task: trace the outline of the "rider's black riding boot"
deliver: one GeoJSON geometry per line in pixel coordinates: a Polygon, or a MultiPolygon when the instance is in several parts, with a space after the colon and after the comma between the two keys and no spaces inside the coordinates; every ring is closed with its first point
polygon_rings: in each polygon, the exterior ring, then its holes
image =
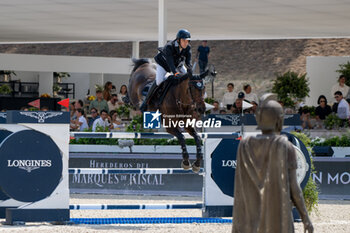
{"type": "Polygon", "coordinates": [[[157,86],[156,82],[155,80],[149,90],[145,99],[140,107],[140,111],[144,112],[145,111],[147,110],[147,104],[150,98],[153,94],[153,93],[157,86]]]}

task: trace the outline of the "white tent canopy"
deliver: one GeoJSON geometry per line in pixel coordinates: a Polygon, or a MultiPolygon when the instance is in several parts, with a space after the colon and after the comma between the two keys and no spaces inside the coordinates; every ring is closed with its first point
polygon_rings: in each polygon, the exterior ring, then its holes
{"type": "MultiPolygon", "coordinates": [[[[173,38],[179,28],[186,28],[191,31],[193,39],[261,39],[346,37],[350,37],[350,1],[346,0],[248,0],[164,0],[166,4],[166,17],[165,27],[168,41],[173,38]]],[[[158,0],[52,0],[5,0],[0,2],[0,43],[34,42],[91,41],[131,41],[158,40],[158,0]]]]}

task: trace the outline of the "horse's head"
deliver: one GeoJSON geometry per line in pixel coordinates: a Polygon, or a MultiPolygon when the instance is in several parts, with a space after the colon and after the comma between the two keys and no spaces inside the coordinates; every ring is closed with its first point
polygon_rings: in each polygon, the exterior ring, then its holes
{"type": "Polygon", "coordinates": [[[195,111],[199,113],[200,114],[204,114],[205,110],[204,96],[205,92],[205,88],[203,80],[203,78],[202,78],[197,75],[195,76],[190,77],[189,86],[190,91],[193,102],[194,103],[195,111]]]}

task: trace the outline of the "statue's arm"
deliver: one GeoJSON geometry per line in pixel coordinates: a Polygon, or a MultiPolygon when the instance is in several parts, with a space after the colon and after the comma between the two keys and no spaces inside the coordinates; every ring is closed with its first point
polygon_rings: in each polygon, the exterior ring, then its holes
{"type": "MultiPolygon", "coordinates": [[[[297,181],[296,169],[293,168],[289,170],[289,179],[290,184],[291,196],[292,200],[300,214],[304,225],[305,232],[307,231],[306,230],[310,233],[314,232],[313,231],[313,226],[307,212],[304,200],[302,191],[297,181]]],[[[295,150],[291,145],[288,152],[295,158],[296,158],[295,150]]]]}

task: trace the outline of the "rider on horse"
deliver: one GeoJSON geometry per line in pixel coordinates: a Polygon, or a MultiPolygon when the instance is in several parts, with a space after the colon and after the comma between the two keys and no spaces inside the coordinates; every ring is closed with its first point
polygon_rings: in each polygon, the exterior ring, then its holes
{"type": "Polygon", "coordinates": [[[155,60],[157,64],[156,80],[151,86],[143,103],[140,108],[141,111],[145,111],[147,108],[147,104],[152,95],[155,90],[163,81],[167,79],[167,73],[172,73],[175,77],[179,77],[181,74],[185,74],[187,72],[192,73],[191,55],[191,47],[189,43],[191,36],[189,31],[185,29],[180,29],[177,34],[175,40],[168,42],[163,48],[158,48],[159,52],[155,57],[155,60]],[[188,68],[186,70],[185,64],[188,68]]]}

